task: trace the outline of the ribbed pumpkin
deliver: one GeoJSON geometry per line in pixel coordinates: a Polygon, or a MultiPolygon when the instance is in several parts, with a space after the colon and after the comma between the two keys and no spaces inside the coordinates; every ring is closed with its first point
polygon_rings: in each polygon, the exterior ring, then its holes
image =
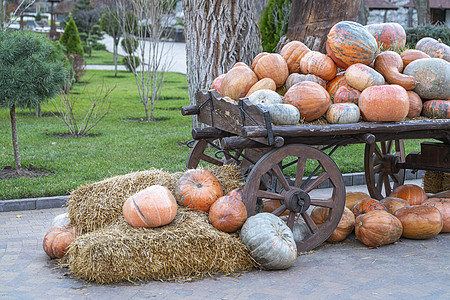
{"type": "Polygon", "coordinates": [[[361,92],[358,90],[353,88],[347,84],[345,84],[338,88],[338,89],[335,94],[334,98],[333,103],[351,103],[358,104],[361,92]]]}
{"type": "Polygon", "coordinates": [[[123,216],[130,225],[134,227],[150,227],[152,228],[162,226],[170,223],[174,219],[177,212],[177,204],[175,199],[171,192],[166,187],[159,185],[154,185],[138,192],[127,199],[123,206],[123,216]]]}
{"type": "Polygon", "coordinates": [[[270,54],[267,52],[264,52],[257,54],[254,58],[252,62],[251,68],[253,71],[255,67],[260,58],[262,58],[264,56],[270,54]]]}
{"type": "Polygon", "coordinates": [[[410,63],[415,60],[423,58],[430,58],[430,56],[422,51],[413,49],[409,49],[404,51],[400,54],[403,64],[403,68],[404,68],[410,63]]]}
{"type": "Polygon", "coordinates": [[[337,71],[337,67],[333,60],[328,56],[317,51],[311,51],[303,55],[305,56],[301,59],[300,66],[301,72],[304,74],[312,74],[317,76],[325,80],[331,80],[336,77],[337,71]]]}
{"type": "Polygon", "coordinates": [[[240,66],[231,69],[225,76],[222,81],[220,88],[220,95],[224,97],[226,96],[232,98],[230,99],[237,100],[245,96],[249,90],[258,80],[257,76],[252,70],[247,67],[240,66]]]}
{"type": "Polygon", "coordinates": [[[214,79],[211,85],[211,90],[215,89],[216,90],[221,94],[221,90],[220,90],[222,82],[225,77],[226,74],[222,74],[214,79]]]}
{"type": "Polygon", "coordinates": [[[373,61],[378,50],[377,41],[369,31],[361,25],[355,22],[349,21],[342,21],[337,23],[332,27],[327,36],[326,49],[328,55],[335,61],[336,65],[342,69],[346,69],[353,64],[360,63],[368,65],[373,61]]]}
{"type": "Polygon", "coordinates": [[[266,269],[286,269],[294,264],[297,254],[297,247],[292,232],[283,220],[275,215],[268,213],[260,213],[248,218],[242,227],[240,233],[241,240],[249,251],[251,256],[266,269]]]}
{"type": "Polygon", "coordinates": [[[270,78],[263,78],[254,84],[247,93],[245,97],[248,97],[253,93],[258,90],[267,89],[274,91],[276,90],[276,85],[274,81],[270,78]]]}
{"type": "Polygon", "coordinates": [[[241,201],[243,200],[243,188],[239,188],[232,190],[228,193],[227,192],[226,196],[230,196],[235,198],[241,201]]]}
{"type": "Polygon", "coordinates": [[[367,193],[361,192],[347,192],[346,195],[345,206],[351,210],[354,206],[357,203],[362,200],[366,199],[371,198],[367,193]]]}
{"type": "Polygon", "coordinates": [[[238,62],[234,64],[232,68],[238,67],[242,67],[240,66],[250,68],[246,63],[242,62],[238,62]]]}
{"type": "Polygon", "coordinates": [[[43,248],[47,255],[51,258],[62,258],[66,253],[70,245],[76,237],[76,229],[73,227],[58,226],[54,226],[48,231],[43,240],[43,248]]]}
{"type": "MultiPolygon", "coordinates": [[[[341,218],[336,228],[331,235],[326,241],[329,242],[339,242],[343,240],[353,231],[355,223],[355,217],[351,210],[345,207],[341,218]]],[[[328,222],[329,208],[321,207],[315,207],[311,212],[311,218],[319,228],[323,223],[328,222]]]]}
{"type": "Polygon", "coordinates": [[[450,119],[450,100],[428,100],[430,101],[426,101],[423,105],[422,114],[426,117],[430,118],[445,119],[450,119]]]}
{"type": "Polygon", "coordinates": [[[430,56],[436,58],[440,58],[445,60],[450,63],[450,47],[440,41],[429,37],[425,37],[418,41],[416,45],[416,49],[424,52],[430,56]]]}
{"type": "Polygon", "coordinates": [[[359,240],[366,245],[371,248],[389,244],[396,242],[402,236],[403,226],[399,219],[387,212],[382,210],[376,210],[357,216],[355,222],[355,234],[358,240],[359,240]]]}
{"type": "Polygon", "coordinates": [[[369,87],[362,92],[359,101],[359,106],[361,114],[366,121],[375,122],[392,121],[396,122],[401,121],[406,117],[409,111],[409,100],[407,92],[404,88],[398,85],[385,85],[381,86],[375,86],[369,87]]]}
{"type": "Polygon", "coordinates": [[[300,113],[300,117],[307,121],[311,121],[320,117],[325,114],[328,108],[331,103],[330,97],[328,93],[323,87],[318,84],[314,82],[304,81],[305,82],[300,82],[291,87],[286,93],[283,99],[284,103],[293,105],[298,109],[300,113]]]}
{"type": "Polygon", "coordinates": [[[375,38],[377,42],[378,46],[381,46],[382,50],[389,50],[387,49],[396,50],[400,50],[405,46],[406,42],[406,33],[404,29],[400,24],[396,23],[380,23],[378,24],[374,24],[366,25],[365,27],[375,38]]]}
{"type": "Polygon", "coordinates": [[[243,225],[247,218],[247,213],[246,208],[244,204],[239,198],[231,196],[222,196],[215,201],[211,206],[209,212],[209,219],[212,225],[217,229],[224,232],[234,232],[239,229],[243,225]]]}
{"type": "Polygon", "coordinates": [[[299,123],[300,117],[300,113],[296,107],[292,105],[288,104],[276,104],[265,107],[268,111],[271,118],[271,122],[276,125],[295,125],[299,123]]]}
{"type": "Polygon", "coordinates": [[[415,89],[415,81],[414,77],[402,74],[403,68],[403,62],[400,55],[398,53],[391,51],[386,51],[379,54],[376,58],[374,62],[374,66],[375,70],[381,74],[385,79],[387,83],[400,85],[408,91],[415,89]]]}
{"type": "Polygon", "coordinates": [[[294,238],[295,241],[298,242],[302,241],[311,235],[311,232],[309,228],[302,218],[301,220],[295,220],[292,231],[294,238]]]}
{"type": "Polygon", "coordinates": [[[223,196],[223,190],[218,180],[210,171],[202,169],[192,169],[185,172],[180,178],[177,183],[175,191],[175,195],[178,202],[185,207],[195,210],[208,212],[211,205],[219,198],[223,196]]]}
{"type": "Polygon", "coordinates": [[[299,82],[306,81],[310,81],[315,82],[319,84],[326,89],[327,81],[315,75],[311,74],[303,74],[293,73],[288,76],[288,77],[286,81],[285,86],[287,90],[294,85],[299,82]]]}
{"type": "Polygon", "coordinates": [[[267,54],[260,57],[257,61],[252,69],[259,79],[265,78],[269,78],[273,79],[277,87],[283,86],[289,74],[288,66],[286,62],[280,54],[267,54]]]}
{"type": "Polygon", "coordinates": [[[353,103],[335,103],[331,104],[326,114],[326,118],[329,123],[334,124],[342,124],[355,123],[359,121],[360,117],[360,111],[357,105],[353,103]]]}
{"type": "Polygon", "coordinates": [[[431,206],[437,208],[440,212],[442,216],[443,220],[443,227],[441,231],[442,232],[446,233],[450,232],[450,198],[430,198],[421,204],[428,206],[431,206]]]}
{"type": "Polygon", "coordinates": [[[345,82],[345,75],[344,77],[345,72],[339,72],[334,79],[328,82],[326,86],[326,89],[329,94],[331,98],[332,101],[334,98],[335,93],[341,85],[340,84],[341,82],[345,82]]]}
{"type": "Polygon", "coordinates": [[[450,75],[450,63],[442,59],[436,58],[426,58],[422,59],[419,59],[412,62],[404,69],[403,74],[413,76],[416,82],[416,86],[414,90],[422,99],[443,100],[450,98],[450,75]]]}
{"type": "Polygon", "coordinates": [[[414,239],[427,239],[435,236],[441,232],[443,225],[443,221],[442,216],[438,209],[434,207],[430,206],[422,205],[415,205],[402,208],[397,210],[394,214],[401,222],[403,227],[403,232],[402,236],[407,238],[414,239]]]}
{"type": "Polygon", "coordinates": [[[407,91],[408,96],[409,100],[409,110],[407,116],[408,118],[412,118],[420,116],[423,107],[423,103],[419,95],[413,91],[407,91]]]}
{"type": "Polygon", "coordinates": [[[417,185],[413,184],[405,184],[400,186],[399,186],[394,189],[389,196],[391,197],[395,197],[403,199],[407,201],[412,205],[419,205],[423,202],[428,198],[426,193],[425,193],[424,189],[417,185]]]}
{"type": "Polygon", "coordinates": [[[289,71],[289,73],[300,73],[300,62],[303,57],[306,53],[310,52],[310,49],[300,41],[292,41],[283,46],[280,52],[280,54],[285,60],[287,64],[289,71]]]}
{"type": "Polygon", "coordinates": [[[385,80],[383,76],[375,70],[370,67],[360,63],[352,65],[346,70],[345,75],[346,82],[351,86],[356,89],[362,91],[371,86],[377,86],[385,84],[385,80]]]}
{"type": "Polygon", "coordinates": [[[386,207],[387,210],[392,214],[394,214],[396,210],[408,206],[410,206],[409,202],[403,199],[395,197],[387,197],[379,201],[381,204],[386,207]]]}
{"type": "Polygon", "coordinates": [[[372,198],[367,198],[369,199],[365,199],[361,200],[353,206],[352,211],[354,214],[356,216],[367,213],[374,210],[383,210],[387,212],[389,211],[377,200],[372,198]]]}

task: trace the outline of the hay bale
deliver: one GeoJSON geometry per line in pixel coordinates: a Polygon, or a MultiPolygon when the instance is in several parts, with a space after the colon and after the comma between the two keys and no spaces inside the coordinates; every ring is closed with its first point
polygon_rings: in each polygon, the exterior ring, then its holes
{"type": "Polygon", "coordinates": [[[426,193],[430,193],[433,194],[446,190],[443,186],[444,184],[444,180],[447,176],[446,182],[447,180],[447,186],[450,182],[450,174],[442,172],[436,171],[426,171],[423,178],[423,186],[426,193]]]}
{"type": "Polygon", "coordinates": [[[180,207],[173,222],[160,228],[134,228],[127,224],[123,218],[116,220],[116,224],[111,225],[79,237],[73,242],[66,256],[68,266],[74,275],[83,279],[103,284],[128,280],[160,280],[181,279],[187,277],[201,278],[207,274],[229,273],[251,269],[257,265],[250,257],[246,248],[239,239],[238,234],[229,234],[219,231],[209,224],[207,214],[203,212],[196,212],[180,207]]]}
{"type": "MultiPolygon", "coordinates": [[[[173,194],[177,182],[183,173],[179,172],[172,174],[163,170],[153,169],[143,171],[135,172],[124,175],[117,176],[95,183],[79,187],[70,193],[70,197],[68,203],[68,213],[72,225],[77,227],[81,233],[87,233],[95,230],[115,223],[122,215],[122,207],[127,198],[141,190],[156,184],[166,186],[173,194]]],[[[218,179],[224,189],[225,193],[242,185],[242,181],[238,167],[234,165],[227,165],[219,167],[211,167],[210,170],[218,179]]]]}

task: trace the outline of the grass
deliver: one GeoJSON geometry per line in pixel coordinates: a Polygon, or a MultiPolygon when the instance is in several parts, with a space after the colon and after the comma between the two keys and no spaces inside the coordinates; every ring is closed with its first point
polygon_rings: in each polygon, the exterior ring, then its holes
{"type": "MultiPolygon", "coordinates": [[[[114,65],[113,56],[113,54],[105,50],[92,50],[91,58],[86,54],[84,58],[87,65],[114,65]]],[[[118,56],[117,60],[118,64],[118,65],[122,65],[122,56],[118,56]]]]}

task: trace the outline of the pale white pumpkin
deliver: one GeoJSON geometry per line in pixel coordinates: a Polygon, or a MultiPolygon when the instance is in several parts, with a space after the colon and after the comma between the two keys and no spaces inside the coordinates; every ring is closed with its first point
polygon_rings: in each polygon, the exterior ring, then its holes
{"type": "Polygon", "coordinates": [[[271,122],[276,125],[295,125],[299,122],[300,118],[300,113],[296,107],[292,105],[288,104],[272,104],[274,105],[265,106],[269,113],[271,118],[271,122]]]}
{"type": "Polygon", "coordinates": [[[274,91],[267,89],[261,89],[263,90],[258,90],[254,92],[248,97],[249,101],[253,104],[259,104],[263,106],[264,107],[275,104],[281,104],[282,102],[282,96],[277,93],[274,91]]]}

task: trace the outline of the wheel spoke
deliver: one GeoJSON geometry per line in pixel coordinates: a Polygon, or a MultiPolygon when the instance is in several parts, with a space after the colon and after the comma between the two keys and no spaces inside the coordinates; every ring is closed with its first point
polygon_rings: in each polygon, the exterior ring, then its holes
{"type": "Polygon", "coordinates": [[[397,178],[396,174],[389,174],[389,175],[392,179],[394,183],[394,186],[396,186],[400,185],[399,179],[397,178]]]}
{"type": "Polygon", "coordinates": [[[314,234],[320,230],[311,218],[309,214],[305,212],[302,212],[301,215],[303,218],[306,224],[310,230],[312,234],[314,234]]]}
{"type": "Polygon", "coordinates": [[[200,160],[203,160],[212,164],[219,165],[217,166],[222,166],[223,164],[223,162],[217,159],[203,153],[202,152],[199,156],[200,160]]]}
{"type": "Polygon", "coordinates": [[[283,203],[282,205],[272,212],[272,214],[277,215],[275,216],[280,216],[286,209],[286,207],[283,203]]]}
{"type": "Polygon", "coordinates": [[[329,178],[329,177],[328,173],[323,173],[320,175],[309,184],[304,190],[307,194],[308,193],[315,188],[321,184],[329,178]]]}
{"type": "Polygon", "coordinates": [[[388,175],[386,174],[384,174],[383,178],[384,182],[385,192],[386,192],[386,196],[390,196],[389,195],[391,192],[391,188],[388,175]]]}
{"type": "Polygon", "coordinates": [[[297,161],[296,176],[294,185],[297,187],[300,187],[302,180],[302,179],[304,175],[304,171],[306,163],[306,157],[299,157],[297,161]]]}
{"type": "Polygon", "coordinates": [[[377,157],[381,160],[383,159],[383,154],[378,146],[375,143],[374,147],[374,151],[377,157]]]}
{"type": "Polygon", "coordinates": [[[319,206],[321,207],[334,208],[335,206],[335,202],[331,200],[315,199],[311,199],[311,205],[319,206]]]}
{"type": "Polygon", "coordinates": [[[293,211],[290,211],[289,216],[287,221],[287,225],[292,231],[293,229],[294,223],[296,215],[297,214],[293,211]]]}
{"type": "Polygon", "coordinates": [[[289,183],[287,181],[279,165],[277,165],[273,167],[272,170],[274,174],[278,179],[283,188],[287,191],[290,189],[289,183]]]}
{"type": "Polygon", "coordinates": [[[383,163],[382,165],[381,163],[373,167],[373,170],[375,174],[380,172],[383,168],[383,163]]]}
{"type": "Polygon", "coordinates": [[[392,141],[393,140],[388,140],[387,143],[386,150],[386,154],[387,154],[391,153],[393,144],[392,141]]]}
{"type": "Polygon", "coordinates": [[[386,141],[384,141],[380,142],[380,143],[382,154],[387,154],[388,152],[387,153],[386,141]]]}
{"type": "Polygon", "coordinates": [[[284,200],[284,196],[283,195],[268,191],[264,190],[258,190],[257,195],[257,197],[264,198],[272,199],[277,200],[284,200]]]}
{"type": "Polygon", "coordinates": [[[376,188],[381,191],[382,190],[382,186],[383,180],[384,172],[380,172],[382,173],[379,173],[379,176],[376,184],[376,188]]]}

